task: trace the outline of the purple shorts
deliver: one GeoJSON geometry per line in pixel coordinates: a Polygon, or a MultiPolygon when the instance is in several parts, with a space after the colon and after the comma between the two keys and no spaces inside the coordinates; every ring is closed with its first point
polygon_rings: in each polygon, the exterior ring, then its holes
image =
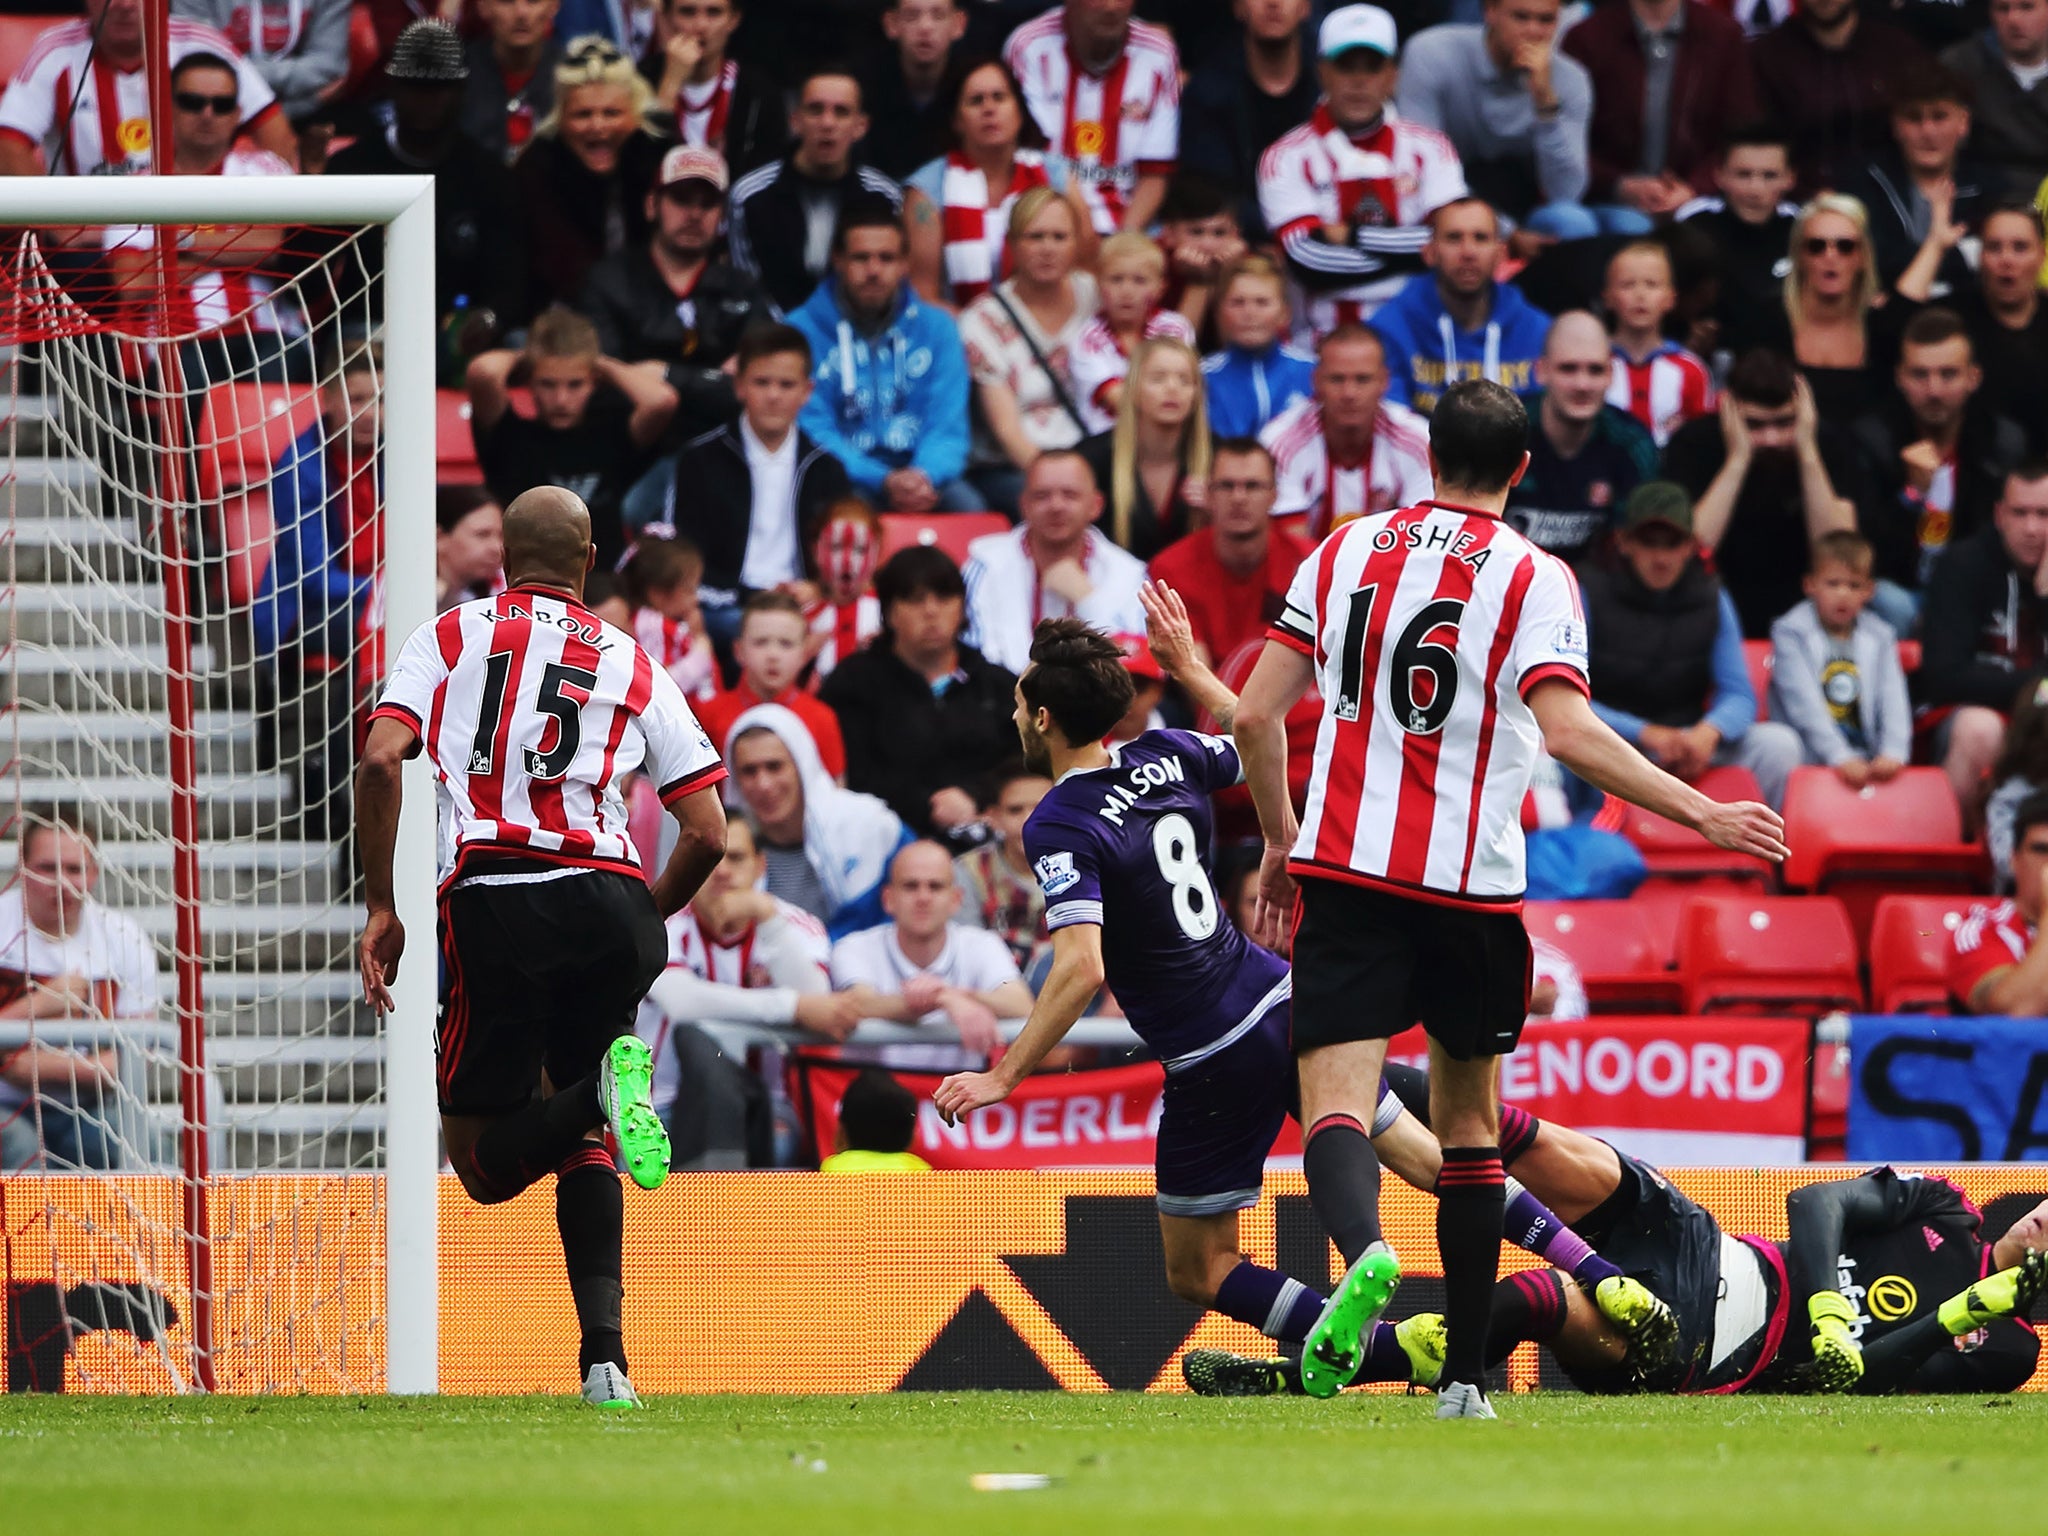
{"type": "Polygon", "coordinates": [[[1265,1161],[1286,1117],[1295,1113],[1298,1101],[1296,1069],[1290,1038],[1290,1000],[1284,997],[1267,1008],[1246,1032],[1213,1054],[1167,1072],[1156,1146],[1156,1204],[1163,1215],[1194,1218],[1228,1213],[1256,1205],[1261,1198],[1265,1161]]]}

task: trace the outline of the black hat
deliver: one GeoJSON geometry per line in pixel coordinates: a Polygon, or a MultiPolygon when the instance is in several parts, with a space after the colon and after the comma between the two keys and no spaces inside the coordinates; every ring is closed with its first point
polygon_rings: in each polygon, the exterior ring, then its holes
{"type": "Polygon", "coordinates": [[[1633,532],[1652,524],[1661,524],[1689,536],[1693,531],[1691,500],[1683,488],[1669,481],[1650,481],[1637,486],[1626,501],[1622,526],[1624,531],[1633,532]]]}
{"type": "Polygon", "coordinates": [[[458,84],[467,80],[469,73],[460,36],[452,26],[438,20],[423,19],[410,22],[399,34],[385,72],[390,79],[423,83],[458,84]]]}

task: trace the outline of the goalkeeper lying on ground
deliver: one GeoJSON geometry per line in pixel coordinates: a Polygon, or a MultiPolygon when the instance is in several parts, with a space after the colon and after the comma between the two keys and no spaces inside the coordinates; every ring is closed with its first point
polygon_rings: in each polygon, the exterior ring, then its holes
{"type": "MultiPolygon", "coordinates": [[[[1986,1392],[2015,1390],[2031,1376],[2041,1346],[2025,1317],[2048,1282],[2048,1200],[1987,1244],[1977,1208],[1949,1182],[1879,1168],[1852,1179],[1806,1184],[1788,1196],[1788,1242],[1724,1235],[1714,1217],[1649,1166],[1595,1139],[1503,1105],[1500,1148],[1504,1165],[1601,1255],[1669,1304],[1679,1321],[1679,1347],[1669,1364],[1646,1374],[1628,1359],[1624,1340],[1567,1276],[1546,1268],[1512,1275],[1497,1289],[1488,1360],[1495,1364],[1526,1339],[1546,1345],[1576,1384],[1588,1391],[1730,1392],[1735,1391],[1986,1392]]],[[[1387,1078],[1411,1108],[1427,1113],[1426,1073],[1390,1065],[1387,1078]]],[[[1204,1369],[1203,1379],[1291,1386],[1291,1373],[1277,1364],[1268,1372],[1204,1369]]]]}

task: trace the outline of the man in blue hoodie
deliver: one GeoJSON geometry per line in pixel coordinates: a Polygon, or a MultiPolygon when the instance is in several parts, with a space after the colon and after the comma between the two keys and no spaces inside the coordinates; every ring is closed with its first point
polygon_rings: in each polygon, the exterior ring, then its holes
{"type": "Polygon", "coordinates": [[[1481,378],[1502,384],[1526,400],[1536,394],[1535,366],[1550,327],[1550,317],[1530,304],[1517,289],[1492,276],[1504,251],[1496,213],[1483,199],[1465,198],[1442,206],[1432,217],[1432,232],[1423,257],[1430,270],[1420,274],[1374,315],[1373,324],[1385,340],[1390,378],[1387,397],[1426,415],[1452,383],[1481,378]]]}
{"type": "Polygon", "coordinates": [[[857,487],[885,510],[916,514],[983,509],[985,502],[963,477],[969,446],[969,373],[956,325],[947,314],[918,300],[907,281],[907,243],[898,215],[887,201],[877,198],[849,200],[834,231],[831,275],[789,319],[812,346],[815,388],[798,421],[803,431],[840,461],[857,487]]]}

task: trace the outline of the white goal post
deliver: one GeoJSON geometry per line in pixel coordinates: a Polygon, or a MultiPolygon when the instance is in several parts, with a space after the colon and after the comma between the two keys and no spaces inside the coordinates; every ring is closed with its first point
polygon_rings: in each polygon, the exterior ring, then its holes
{"type": "MultiPolygon", "coordinates": [[[[394,658],[406,635],[435,614],[436,375],[435,219],[433,182],[430,177],[259,177],[171,176],[163,177],[54,177],[9,179],[0,198],[0,235],[4,235],[10,264],[26,246],[20,230],[88,226],[237,226],[366,229],[382,227],[384,243],[381,326],[382,498],[384,654],[394,658]]],[[[438,1381],[438,1302],[437,1221],[439,1145],[434,1083],[433,1040],[437,979],[435,904],[436,794],[427,760],[419,756],[407,769],[404,815],[396,849],[397,905],[409,939],[404,963],[392,990],[398,1006],[372,1042],[353,1047],[375,1056],[381,1044],[381,1082],[368,1095],[381,1098],[383,1240],[360,1250],[382,1261],[382,1360],[360,1358],[367,1344],[353,1344],[347,1370],[320,1377],[327,1389],[360,1390],[363,1382],[394,1393],[434,1392],[438,1381]]],[[[139,839],[130,850],[140,863],[147,856],[173,869],[176,938],[168,941],[160,927],[155,934],[160,951],[172,955],[178,975],[165,972],[163,1020],[176,1020],[180,1037],[181,1093],[213,1092],[203,1057],[209,1038],[208,1002],[200,993],[207,983],[198,954],[227,941],[204,933],[199,926],[216,907],[203,905],[199,893],[197,836],[179,838],[180,816],[217,813],[192,766],[194,738],[203,728],[194,718],[193,689],[179,684],[179,660],[204,645],[192,632],[180,633],[183,576],[165,575],[151,600],[163,606],[150,619],[163,627],[163,643],[137,644],[125,663],[133,670],[146,653],[167,678],[167,716],[168,755],[169,838],[145,848],[139,839]]],[[[206,1153],[207,1117],[203,1111],[196,1116],[187,1102],[182,1139],[192,1145],[181,1165],[185,1188],[184,1259],[162,1265],[187,1279],[192,1309],[213,1317],[212,1286],[201,1279],[212,1272],[209,1245],[207,1206],[234,1205],[235,1192],[210,1186],[324,1166],[300,1156],[268,1167],[252,1156],[231,1157],[224,1169],[206,1153]]],[[[320,980],[336,1009],[359,1009],[359,999],[344,996],[349,983],[342,956],[346,906],[360,902],[349,876],[332,876],[331,870],[322,874],[342,887],[320,914],[320,980]]],[[[18,394],[0,402],[0,435],[7,440],[8,460],[0,468],[0,534],[13,535],[17,502],[28,504],[16,473],[14,417],[18,394]]],[[[168,1369],[172,1386],[213,1385],[213,1356],[221,1340],[211,1334],[229,1325],[223,1316],[190,1345],[190,1368],[182,1361],[168,1369]]],[[[142,1181],[103,1176],[96,1186],[80,1175],[81,1202],[148,1204],[149,1195],[128,1188],[142,1181]],[[112,1187],[120,1193],[91,1193],[112,1187]]],[[[67,624],[78,631],[111,600],[104,590],[95,596],[81,578],[79,598],[58,597],[67,624]]],[[[271,962],[250,948],[228,962],[233,982],[261,984],[262,976],[250,974],[271,962]]],[[[318,1238],[304,1239],[307,1270],[328,1268],[324,1284],[334,1284],[331,1272],[350,1259],[321,1250],[318,1238]]],[[[373,1185],[379,1173],[372,1153],[342,1165],[359,1190],[373,1185]]],[[[290,1379],[274,1372],[237,1374],[234,1385],[246,1391],[291,1385],[290,1379]]],[[[144,354],[176,340],[159,332],[116,337],[120,345],[144,354]]],[[[235,1316],[260,1315],[265,1304],[289,1318],[287,1300],[236,1297],[235,1316]]],[[[62,638],[72,631],[59,628],[47,642],[55,666],[63,665],[63,646],[82,648],[98,642],[62,638]]],[[[20,1203],[33,1200],[32,1179],[19,1181],[14,1204],[0,1203],[8,1222],[20,1226],[20,1203]]],[[[20,670],[8,674],[7,712],[14,715],[23,696],[20,670]]],[[[60,479],[64,469],[61,455],[38,460],[44,473],[60,479]]],[[[0,573],[11,605],[16,598],[13,558],[0,573]]],[[[17,373],[14,352],[33,359],[34,346],[17,345],[6,363],[11,377],[17,373]]],[[[92,785],[113,785],[108,795],[120,799],[119,775],[109,780],[103,769],[92,785]]],[[[90,522],[90,505],[81,499],[70,515],[80,525],[90,522]]],[[[55,734],[64,731],[64,718],[52,714],[41,722],[55,734]]],[[[89,1385],[85,1390],[135,1390],[116,1381],[89,1385]]],[[[354,1272],[350,1278],[369,1288],[374,1306],[374,1277],[354,1272]]],[[[0,311],[24,303],[17,286],[13,298],[0,299],[0,311]]],[[[163,496],[169,513],[180,492],[145,490],[163,496]]],[[[312,897],[272,894],[274,902],[308,902],[312,897]]],[[[6,339],[12,341],[24,334],[18,315],[6,339]]],[[[146,719],[122,727],[136,734],[153,723],[146,719]]],[[[357,1039],[371,1042],[368,1024],[357,1024],[357,1039]]],[[[177,1217],[166,1218],[162,1235],[176,1233],[177,1217]]],[[[22,779],[18,722],[15,775],[22,779]]],[[[123,591],[148,591],[131,576],[123,591]]],[[[369,1340],[379,1331],[372,1325],[353,1337],[369,1340]]],[[[365,1208],[374,1208],[376,1193],[362,1197],[365,1208]]],[[[182,495],[196,499],[202,491],[191,485],[182,495]]],[[[207,874],[217,891],[220,874],[209,868],[207,874]]],[[[174,382],[182,375],[172,368],[163,375],[174,382]]],[[[280,1071],[276,1061],[265,1061],[263,1070],[280,1071]]],[[[158,562],[168,571],[177,563],[165,558],[158,562]]],[[[282,1240],[272,1231],[264,1239],[275,1244],[282,1240]]],[[[0,327],[9,325],[9,315],[0,312],[0,327]]],[[[204,671],[207,660],[187,663],[204,671]]],[[[60,1029],[49,1038],[68,1040],[60,1029]]],[[[346,848],[340,830],[335,845],[346,848]]]]}

